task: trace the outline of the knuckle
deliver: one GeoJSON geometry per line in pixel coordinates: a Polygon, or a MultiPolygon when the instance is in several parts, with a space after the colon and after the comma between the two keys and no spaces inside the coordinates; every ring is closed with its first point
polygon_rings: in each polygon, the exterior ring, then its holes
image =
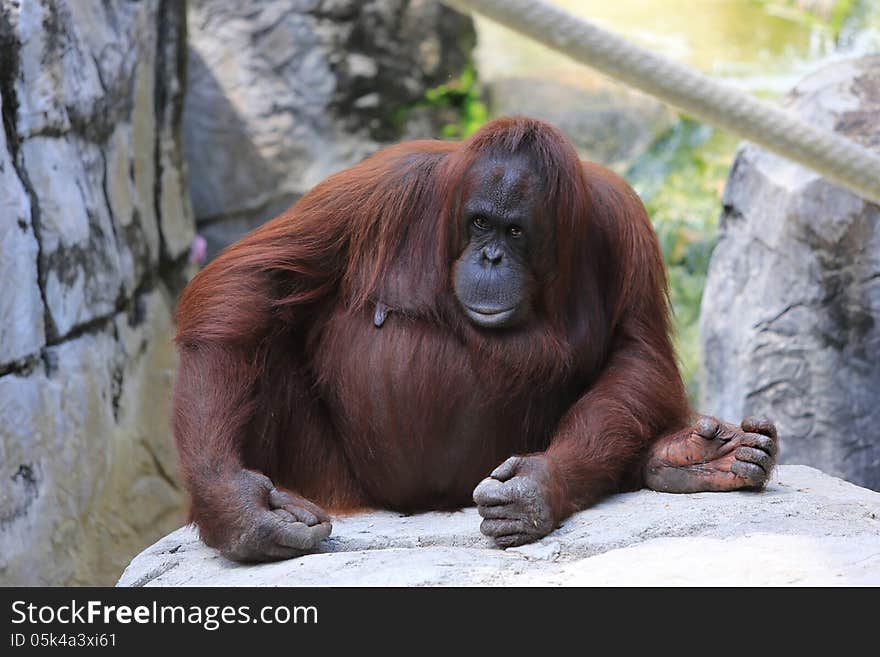
{"type": "Polygon", "coordinates": [[[291,511],[287,509],[280,508],[278,509],[273,509],[272,513],[281,519],[287,522],[292,522],[296,521],[296,517],[291,511]]]}
{"type": "Polygon", "coordinates": [[[260,518],[251,528],[251,529],[242,536],[243,542],[255,546],[262,545],[270,541],[275,534],[282,521],[273,514],[268,512],[264,515],[261,514],[260,518]]]}
{"type": "Polygon", "coordinates": [[[696,422],[696,429],[698,434],[704,437],[712,437],[717,434],[720,427],[719,423],[716,419],[707,416],[703,416],[696,422]]]}
{"type": "Polygon", "coordinates": [[[314,542],[319,542],[331,534],[331,528],[329,523],[321,523],[308,528],[308,531],[314,542]]]}
{"type": "Polygon", "coordinates": [[[473,497],[476,504],[481,506],[488,504],[490,500],[489,496],[489,492],[486,488],[481,486],[474,490],[473,497]]]}
{"type": "Polygon", "coordinates": [[[757,465],[752,463],[740,462],[739,465],[740,474],[751,483],[756,483],[764,478],[764,471],[757,465]]]}
{"type": "Polygon", "coordinates": [[[276,488],[270,491],[269,499],[272,503],[280,506],[285,505],[291,505],[294,501],[291,495],[285,491],[276,488]]]}
{"type": "Polygon", "coordinates": [[[270,478],[263,473],[251,470],[247,470],[248,475],[255,483],[268,490],[272,490],[274,487],[270,478]]]}
{"type": "Polygon", "coordinates": [[[747,436],[747,444],[752,447],[763,451],[771,456],[775,455],[776,449],[776,442],[769,436],[762,434],[752,433],[747,436]]]}

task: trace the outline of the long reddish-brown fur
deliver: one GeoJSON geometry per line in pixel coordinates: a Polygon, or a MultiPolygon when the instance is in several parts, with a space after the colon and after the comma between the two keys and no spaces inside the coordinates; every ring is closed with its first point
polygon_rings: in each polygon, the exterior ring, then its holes
{"type": "Polygon", "coordinates": [[[600,166],[580,162],[571,144],[553,128],[525,118],[495,121],[463,143],[416,141],[389,148],[318,185],[290,209],[229,248],[195,277],[180,299],[176,316],[181,360],[175,387],[174,431],[180,453],[183,477],[192,496],[192,516],[209,543],[238,513],[230,480],[243,467],[260,470],[280,485],[337,512],[371,505],[416,509],[467,505],[474,486],[508,455],[546,451],[559,474],[559,492],[568,514],[610,492],[640,486],[643,455],[655,439],[684,427],[690,412],[672,349],[664,267],[658,243],[639,198],[622,179],[600,166]],[[451,268],[464,239],[455,218],[475,160],[488,151],[516,152],[523,148],[532,155],[542,192],[540,224],[547,235],[535,274],[537,319],[522,330],[500,334],[472,327],[457,308],[450,287],[451,268]],[[388,324],[377,330],[369,320],[378,301],[392,310],[388,324]],[[480,432],[455,423],[479,417],[480,432]]]}

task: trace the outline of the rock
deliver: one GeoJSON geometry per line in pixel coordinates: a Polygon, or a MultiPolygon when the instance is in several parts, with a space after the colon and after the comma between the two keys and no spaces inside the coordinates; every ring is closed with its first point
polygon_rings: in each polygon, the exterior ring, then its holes
{"type": "Polygon", "coordinates": [[[437,2],[425,0],[268,0],[246,4],[232,0],[196,0],[190,3],[188,16],[189,72],[184,111],[185,149],[191,194],[200,232],[207,238],[210,256],[257,225],[281,212],[303,193],[335,171],[354,164],[387,143],[401,138],[399,111],[422,98],[426,89],[439,85],[460,72],[469,57],[475,39],[471,20],[437,2]]]}
{"type": "Polygon", "coordinates": [[[0,585],[106,584],[112,582],[130,555],[182,522],[184,496],[174,479],[174,448],[170,435],[170,384],[175,362],[170,311],[195,226],[185,190],[181,134],[184,5],[156,0],[133,3],[106,3],[69,0],[0,1],[0,104],[4,126],[0,136],[0,423],[0,585]]]}
{"type": "MultiPolygon", "coordinates": [[[[719,241],[712,257],[701,310],[701,410],[736,421],[745,415],[765,415],[775,420],[781,436],[781,462],[810,464],[864,486],[880,490],[880,242],[880,207],[822,179],[818,174],[749,144],[739,151],[724,192],[719,241]]],[[[870,148],[880,150],[880,56],[834,63],[803,80],[788,97],[788,110],[823,128],[837,131],[870,148]]]]}
{"type": "MultiPolygon", "coordinates": [[[[195,232],[195,221],[187,182],[185,178],[185,159],[183,137],[183,115],[185,84],[187,77],[187,4],[174,2],[172,7],[160,6],[165,9],[159,13],[158,33],[166,36],[159,40],[156,56],[155,86],[153,90],[156,109],[156,128],[158,146],[156,168],[160,193],[157,199],[157,210],[162,229],[163,257],[167,260],[179,264],[188,254],[195,232]]],[[[144,132],[149,134],[149,128],[145,124],[144,132]]]]}
{"type": "Polygon", "coordinates": [[[3,526],[0,530],[0,579],[5,585],[88,584],[108,581],[135,550],[181,521],[184,496],[174,479],[173,447],[167,439],[168,392],[175,361],[169,338],[171,329],[167,301],[155,292],[142,298],[141,321],[149,316],[150,324],[137,324],[137,317],[123,312],[104,328],[46,349],[46,367],[0,377],[0,466],[13,485],[0,489],[3,526]]]}
{"type": "Polygon", "coordinates": [[[104,167],[103,154],[100,147],[75,134],[70,134],[60,138],[36,136],[26,139],[21,146],[21,155],[39,213],[39,238],[41,246],[42,283],[45,293],[49,320],[49,338],[54,340],[64,338],[76,327],[113,313],[118,296],[130,296],[134,290],[134,256],[126,247],[117,243],[114,222],[103,186],[104,167]]]}
{"type": "Polygon", "coordinates": [[[678,120],[676,114],[649,96],[611,83],[587,85],[580,85],[550,78],[520,76],[495,79],[486,84],[490,110],[494,116],[527,115],[546,121],[560,128],[573,142],[584,159],[598,162],[622,172],[635,163],[639,156],[645,153],[658,138],[672,127],[678,120]]]}
{"type": "MultiPolygon", "coordinates": [[[[5,132],[0,130],[0,255],[0,351],[0,375],[11,364],[39,351],[45,342],[43,318],[44,308],[38,283],[38,270],[37,266],[38,246],[31,220],[30,202],[15,168],[6,140],[5,132]]],[[[0,96],[0,111],[4,110],[0,96]]]]}
{"type": "Polygon", "coordinates": [[[782,466],[764,492],[710,493],[679,495],[642,491],[614,496],[574,516],[540,542],[504,551],[494,548],[479,532],[480,519],[474,508],[409,516],[379,511],[335,520],[333,533],[319,552],[288,561],[257,565],[231,563],[200,542],[192,526],[171,533],[136,557],[120,577],[118,586],[242,586],[329,585],[333,586],[498,585],[779,585],[880,584],[880,495],[804,466],[782,466]]]}

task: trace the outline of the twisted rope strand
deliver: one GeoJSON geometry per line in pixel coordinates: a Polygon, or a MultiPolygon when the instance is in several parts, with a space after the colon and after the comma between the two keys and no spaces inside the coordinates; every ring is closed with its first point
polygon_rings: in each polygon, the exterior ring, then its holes
{"type": "Polygon", "coordinates": [[[618,79],[692,115],[729,131],[810,168],[868,200],[880,204],[880,155],[842,136],[813,126],[772,103],[760,100],[733,87],[666,58],[657,55],[543,0],[443,0],[449,5],[461,11],[473,11],[544,44],[580,62],[618,79]]]}

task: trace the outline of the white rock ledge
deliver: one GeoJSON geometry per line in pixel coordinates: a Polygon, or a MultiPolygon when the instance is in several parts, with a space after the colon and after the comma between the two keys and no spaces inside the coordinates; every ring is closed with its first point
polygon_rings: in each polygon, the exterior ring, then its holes
{"type": "Polygon", "coordinates": [[[408,516],[382,511],[335,519],[332,536],[324,543],[321,552],[286,561],[244,566],[227,560],[200,542],[193,527],[183,527],[148,548],[134,559],[121,576],[118,586],[329,586],[618,585],[880,585],[880,493],[861,488],[807,466],[780,466],[765,492],[709,493],[678,495],[644,491],[614,496],[566,521],[562,527],[538,543],[504,551],[493,547],[479,532],[479,517],[475,509],[408,516]]]}

